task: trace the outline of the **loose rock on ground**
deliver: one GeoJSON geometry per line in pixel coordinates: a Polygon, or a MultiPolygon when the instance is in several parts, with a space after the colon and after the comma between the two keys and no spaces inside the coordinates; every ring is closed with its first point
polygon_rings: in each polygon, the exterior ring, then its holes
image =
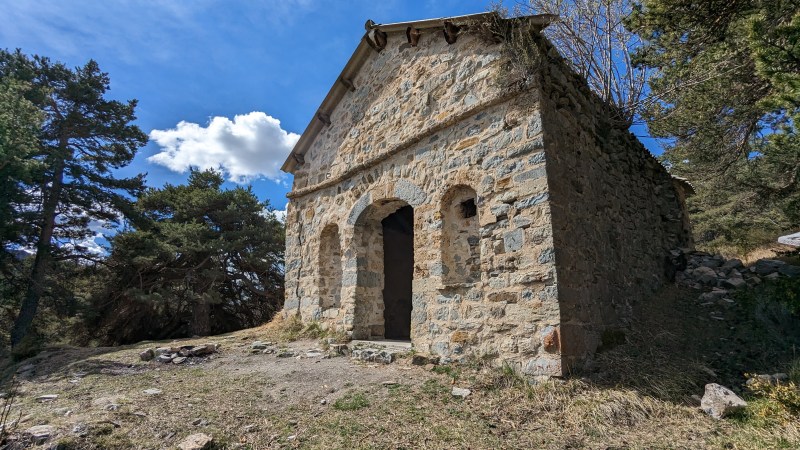
{"type": "Polygon", "coordinates": [[[701,409],[715,419],[721,419],[745,408],[747,404],[744,400],[729,389],[716,383],[710,383],[705,386],[705,393],[701,401],[701,409]]]}
{"type": "Polygon", "coordinates": [[[177,447],[182,450],[203,450],[209,448],[214,438],[204,433],[197,433],[187,436],[177,447]]]}
{"type": "Polygon", "coordinates": [[[190,361],[194,358],[207,356],[218,352],[220,345],[213,343],[207,343],[202,345],[196,346],[191,345],[171,347],[149,348],[138,354],[142,361],[150,361],[155,359],[157,362],[166,363],[182,364],[188,360],[190,361]]]}

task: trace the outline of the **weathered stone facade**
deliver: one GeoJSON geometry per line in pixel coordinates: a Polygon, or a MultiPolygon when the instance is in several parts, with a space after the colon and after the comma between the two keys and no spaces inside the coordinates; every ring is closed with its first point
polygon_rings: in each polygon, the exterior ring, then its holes
{"type": "Polygon", "coordinates": [[[285,312],[347,332],[352,338],[373,339],[409,336],[416,350],[454,361],[469,356],[493,359],[530,375],[560,375],[591,358],[607,331],[623,328],[631,305],[663,282],[669,249],[689,245],[682,188],[629,132],[616,129],[606,120],[603,106],[540,37],[545,59],[534,81],[522,88],[506,88],[499,75],[505,60],[502,43],[490,43],[463,26],[457,36],[444,20],[376,26],[370,29],[283,168],[295,175],[287,215],[286,284],[285,312]],[[421,34],[415,47],[410,42],[414,29],[421,34]]]}

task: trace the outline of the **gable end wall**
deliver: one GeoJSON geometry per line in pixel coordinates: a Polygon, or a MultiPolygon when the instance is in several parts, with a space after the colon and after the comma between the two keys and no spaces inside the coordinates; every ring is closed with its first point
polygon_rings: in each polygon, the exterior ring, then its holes
{"type": "Polygon", "coordinates": [[[538,89],[511,93],[497,89],[495,76],[501,47],[487,44],[466,33],[449,46],[440,34],[424,35],[420,48],[408,48],[403,35],[390,34],[386,50],[369,56],[357,78],[356,91],[347,93],[331,116],[331,122],[310,145],[305,164],[297,171],[287,215],[286,313],[361,338],[381,333],[383,272],[380,233],[367,223],[403,201],[414,208],[414,271],[411,337],[417,352],[453,360],[471,357],[488,358],[530,375],[562,375],[558,335],[559,315],[541,122],[538,109],[538,89]],[[339,230],[342,276],[339,302],[329,298],[330,271],[325,250],[336,246],[321,239],[325,230],[339,230]],[[470,261],[469,277],[454,282],[452,261],[461,260],[445,256],[454,242],[468,241],[477,261],[470,261]],[[477,224],[453,226],[453,201],[462,201],[472,190],[477,206],[477,224]]]}
{"type": "Polygon", "coordinates": [[[370,55],[355,80],[356,91],[347,93],[330,116],[332,122],[311,142],[305,163],[297,170],[287,214],[286,312],[360,338],[381,334],[383,280],[382,235],[373,224],[399,205],[408,204],[414,208],[414,268],[411,337],[417,351],[455,361],[470,356],[492,359],[529,375],[561,375],[589,360],[604,338],[625,327],[633,304],[664,282],[667,252],[688,242],[688,228],[670,175],[631,134],[612,128],[603,118],[606,113],[579,78],[571,74],[556,57],[542,68],[541,83],[520,94],[500,90],[496,82],[501,49],[464,34],[453,46],[433,34],[424,35],[419,48],[410,48],[401,34],[390,34],[387,49],[370,55]],[[449,202],[475,194],[478,224],[453,226],[449,202]],[[469,279],[454,280],[448,248],[471,241],[469,279]]]}

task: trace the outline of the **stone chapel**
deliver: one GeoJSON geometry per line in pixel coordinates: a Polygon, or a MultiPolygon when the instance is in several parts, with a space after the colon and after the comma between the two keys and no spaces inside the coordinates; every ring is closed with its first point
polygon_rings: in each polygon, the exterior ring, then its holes
{"type": "Polygon", "coordinates": [[[555,17],[542,15],[503,20],[493,12],[466,16],[388,24],[367,23],[366,32],[281,169],[294,175],[286,219],[285,305],[283,313],[344,332],[352,339],[410,340],[416,352],[454,361],[467,357],[485,358],[532,376],[559,376],[590,362],[593,354],[623,334],[632,308],[674,275],[669,256],[672,249],[691,246],[685,199],[692,187],[671,175],[624,126],[615,125],[611,109],[590,91],[584,79],[572,72],[541,32],[555,17]],[[527,74],[516,76],[507,39],[511,36],[529,36],[537,59],[527,74]],[[497,25],[511,34],[492,32],[497,25]]]}

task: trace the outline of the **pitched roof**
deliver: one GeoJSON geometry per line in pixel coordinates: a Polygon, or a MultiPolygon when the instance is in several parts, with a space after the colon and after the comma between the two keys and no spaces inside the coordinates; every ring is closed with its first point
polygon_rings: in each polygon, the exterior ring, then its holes
{"type": "MultiPolygon", "coordinates": [[[[455,24],[486,17],[497,17],[497,12],[488,12],[467,15],[385,24],[376,24],[369,19],[365,25],[366,30],[355,50],[308,125],[281,168],[284,172],[293,173],[317,135],[330,121],[330,115],[348,90],[355,90],[352,83],[371,51],[380,51],[380,47],[376,47],[376,40],[383,34],[403,32],[407,34],[413,29],[420,30],[424,29],[439,28],[444,30],[449,23],[455,24]]],[[[550,15],[532,15],[524,18],[545,27],[557,17],[550,15]]]]}

